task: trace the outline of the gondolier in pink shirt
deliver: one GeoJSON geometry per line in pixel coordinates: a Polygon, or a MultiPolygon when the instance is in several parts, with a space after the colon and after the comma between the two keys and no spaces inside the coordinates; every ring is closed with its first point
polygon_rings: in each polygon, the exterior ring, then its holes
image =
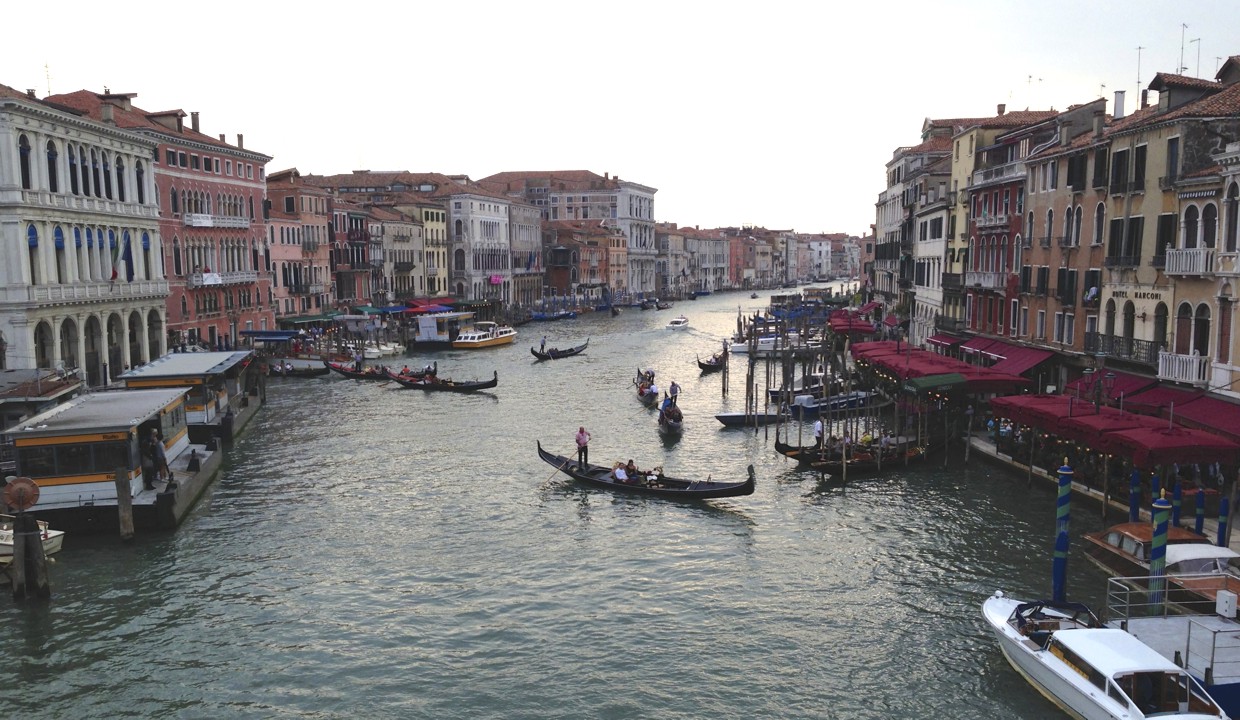
{"type": "Polygon", "coordinates": [[[583,471],[588,463],[588,445],[591,435],[585,430],[584,426],[580,426],[575,438],[577,449],[578,469],[583,471]]]}

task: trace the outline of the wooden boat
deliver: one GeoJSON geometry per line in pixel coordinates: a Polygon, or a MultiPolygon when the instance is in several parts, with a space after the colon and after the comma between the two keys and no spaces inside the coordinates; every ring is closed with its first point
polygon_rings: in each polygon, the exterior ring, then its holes
{"type": "Polygon", "coordinates": [[[658,422],[658,428],[660,433],[668,436],[679,435],[683,434],[683,413],[675,404],[668,403],[659,411],[658,422]]]}
{"type": "Polygon", "coordinates": [[[389,374],[398,376],[404,379],[420,379],[429,376],[433,377],[437,375],[437,361],[429,365],[425,366],[416,370],[410,369],[406,366],[401,371],[395,372],[388,370],[389,374]]]}
{"type": "Polygon", "coordinates": [[[688,500],[734,497],[753,494],[756,483],[753,466],[748,466],[748,479],[742,482],[724,482],[711,480],[709,476],[705,481],[692,481],[663,476],[659,467],[642,479],[626,482],[617,481],[612,474],[612,469],[606,466],[587,464],[583,467],[577,466],[575,459],[553,454],[543,449],[539,441],[538,452],[541,459],[573,478],[590,485],[646,495],[688,500]]]}
{"type": "Polygon", "coordinates": [[[561,310],[550,312],[531,312],[530,321],[552,321],[568,319],[574,319],[578,317],[577,312],[570,310],[561,310]]]}
{"type": "Polygon", "coordinates": [[[657,387],[654,383],[653,372],[647,373],[639,369],[636,376],[633,381],[639,401],[650,408],[659,400],[659,392],[657,387]]]}
{"type": "MultiPolygon", "coordinates": [[[[14,534],[15,520],[14,516],[0,514],[0,565],[12,563],[14,550],[14,534]]],[[[56,553],[62,548],[64,531],[51,530],[47,521],[38,520],[37,525],[41,536],[44,554],[49,555],[56,553]]]]}
{"type": "MultiPolygon", "coordinates": [[[[829,449],[819,450],[815,445],[803,446],[795,446],[783,443],[777,431],[775,442],[775,450],[781,454],[796,460],[801,467],[834,475],[843,474],[845,463],[849,474],[874,472],[879,469],[879,447],[868,448],[857,444],[853,445],[846,462],[838,453],[829,449]]],[[[882,465],[902,466],[906,458],[910,463],[924,459],[930,451],[930,446],[912,446],[907,443],[897,443],[884,451],[881,458],[882,465]]]]}
{"type": "Polygon", "coordinates": [[[1042,600],[1026,602],[1008,598],[999,590],[982,604],[982,618],[997,640],[1002,653],[1014,669],[1050,701],[1075,718],[1116,718],[1141,719],[1155,717],[1176,720],[1223,718],[1228,717],[1206,690],[1186,671],[1123,629],[1104,627],[1084,604],[1042,600]]]}
{"type": "Polygon", "coordinates": [[[452,348],[463,349],[471,349],[491,347],[502,345],[511,344],[519,333],[512,327],[487,321],[475,322],[471,329],[461,332],[452,343],[452,348]]]}
{"type": "Polygon", "coordinates": [[[877,393],[869,391],[853,391],[820,398],[809,395],[800,395],[795,397],[788,409],[791,416],[795,418],[815,417],[825,412],[834,412],[861,407],[871,400],[877,393]]]}
{"type": "Polygon", "coordinates": [[[427,376],[420,378],[411,378],[389,373],[388,377],[403,387],[429,391],[465,393],[495,388],[499,382],[496,370],[491,381],[456,381],[446,378],[440,378],[436,376],[427,376]]]}
{"type": "Polygon", "coordinates": [[[722,413],[714,415],[724,426],[731,427],[750,427],[760,425],[765,425],[778,422],[781,417],[779,413],[748,413],[741,412],[737,413],[722,413]]]}
{"type": "Polygon", "coordinates": [[[725,355],[721,352],[713,355],[705,361],[697,356],[697,364],[703,374],[718,372],[722,370],[725,362],[725,355]]]}
{"type": "Polygon", "coordinates": [[[580,354],[586,349],[589,343],[589,337],[586,342],[578,346],[564,350],[556,348],[552,348],[544,352],[531,347],[531,353],[539,360],[550,360],[566,358],[580,354]]]}
{"type": "MultiPolygon", "coordinates": [[[[1083,536],[1085,553],[1092,562],[1112,576],[1129,577],[1150,575],[1149,561],[1153,537],[1153,525],[1148,522],[1126,522],[1117,524],[1100,531],[1087,533],[1083,536]]],[[[1169,527],[1166,543],[1168,548],[1174,545],[1188,544],[1213,547],[1210,538],[1185,528],[1169,527]]]]}
{"type": "Polygon", "coordinates": [[[326,367],[335,372],[348,378],[360,380],[377,381],[383,381],[389,379],[387,372],[384,368],[375,366],[366,367],[360,372],[354,369],[353,364],[343,364],[325,360],[324,363],[326,367]]]}
{"type": "Polygon", "coordinates": [[[670,309],[672,306],[672,302],[659,300],[655,302],[655,309],[660,310],[670,309]]]}
{"type": "Polygon", "coordinates": [[[269,366],[268,375],[274,377],[303,378],[320,377],[328,375],[332,372],[328,366],[318,367],[295,367],[290,365],[286,367],[279,364],[273,364],[269,366]]]}

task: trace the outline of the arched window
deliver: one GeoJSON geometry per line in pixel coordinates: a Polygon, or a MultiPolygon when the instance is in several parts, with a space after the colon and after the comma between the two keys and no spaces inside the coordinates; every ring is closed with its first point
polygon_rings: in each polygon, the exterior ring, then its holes
{"type": "Polygon", "coordinates": [[[1165,303],[1159,302],[1155,309],[1153,341],[1157,349],[1167,348],[1167,335],[1169,315],[1168,309],[1165,303]]]}
{"type": "Polygon", "coordinates": [[[136,187],[137,204],[145,204],[145,172],[143,163],[137,160],[135,163],[136,187]]]}
{"type": "Polygon", "coordinates": [[[1072,230],[1073,213],[1070,204],[1065,210],[1063,221],[1063,234],[1061,240],[1061,244],[1065,246],[1073,245],[1072,240],[1073,237],[1072,230]]]}
{"type": "Polygon", "coordinates": [[[119,201],[124,202],[127,200],[126,194],[125,169],[124,161],[122,157],[118,156],[116,160],[116,176],[117,198],[119,201]]]}
{"type": "Polygon", "coordinates": [[[48,183],[48,188],[50,192],[59,192],[58,181],[58,152],[53,141],[48,140],[46,147],[48,183]]]}
{"type": "Polygon", "coordinates": [[[1114,299],[1109,299],[1106,304],[1105,313],[1105,334],[1109,337],[1114,337],[1115,333],[1116,319],[1116,307],[1114,299]]]}
{"type": "Polygon", "coordinates": [[[1185,355],[1189,354],[1192,343],[1192,309],[1189,303],[1185,302],[1180,304],[1177,309],[1175,333],[1175,345],[1174,350],[1176,354],[1185,355]]]}
{"type": "Polygon", "coordinates": [[[1217,235],[1217,208],[1215,204],[1210,203],[1205,205],[1202,211],[1201,226],[1202,247],[1214,248],[1217,235]]]}
{"type": "Polygon", "coordinates": [[[69,181],[70,191],[73,195],[80,195],[79,172],[79,168],[76,149],[71,145],[67,148],[69,181]]]}
{"type": "Polygon", "coordinates": [[[182,257],[181,250],[178,238],[174,236],[172,243],[172,249],[173,271],[175,276],[179,277],[183,275],[182,257]]]}
{"type": "Polygon", "coordinates": [[[38,251],[39,238],[38,231],[32,223],[27,230],[28,247],[27,258],[28,266],[30,271],[31,283],[35,285],[42,284],[42,275],[40,267],[38,251]]]}
{"type": "Polygon", "coordinates": [[[1099,203],[1096,207],[1094,221],[1092,244],[1099,245],[1103,243],[1105,226],[1105,203],[1099,203]]]}
{"type": "Polygon", "coordinates": [[[90,169],[91,183],[95,197],[99,198],[103,197],[100,170],[100,164],[96,150],[91,149],[90,154],[90,169]]]}
{"type": "Polygon", "coordinates": [[[1044,238],[1044,244],[1048,244],[1053,236],[1054,222],[1054,213],[1053,209],[1047,209],[1044,238]]]}
{"type": "Polygon", "coordinates": [[[178,193],[175,187],[170,189],[170,202],[171,212],[174,214],[180,214],[180,206],[178,193]]]}
{"type": "Polygon", "coordinates": [[[1081,236],[1083,216],[1083,208],[1079,205],[1075,207],[1073,219],[1073,228],[1071,245],[1078,246],[1081,244],[1081,236]]]}
{"type": "Polygon", "coordinates": [[[27,137],[23,134],[18,139],[21,185],[23,189],[32,190],[31,147],[27,137]]]}
{"type": "Polygon", "coordinates": [[[1196,206],[1190,205],[1185,209],[1184,219],[1183,248],[1188,249],[1197,248],[1199,211],[1196,206]]]}
{"type": "Polygon", "coordinates": [[[1231,287],[1230,283],[1225,283],[1218,299],[1219,307],[1217,350],[1217,358],[1220,363],[1228,363],[1230,355],[1232,313],[1231,287]]]}
{"type": "Polygon", "coordinates": [[[81,175],[82,190],[82,194],[88,196],[92,195],[91,174],[91,170],[87,158],[86,150],[82,147],[78,147],[79,171],[81,175]]]}
{"type": "Polygon", "coordinates": [[[1195,310],[1193,321],[1193,339],[1192,350],[1194,354],[1204,357],[1209,356],[1210,332],[1210,307],[1202,302],[1195,310]]]}

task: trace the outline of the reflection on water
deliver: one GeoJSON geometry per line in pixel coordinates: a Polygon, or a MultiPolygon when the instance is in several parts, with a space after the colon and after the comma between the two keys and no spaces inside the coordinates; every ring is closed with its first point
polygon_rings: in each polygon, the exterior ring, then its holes
{"type": "MultiPolygon", "coordinates": [[[[415,355],[409,364],[437,362],[447,375],[485,378],[498,369],[500,386],[485,395],[418,393],[335,377],[273,380],[268,403],[231,452],[212,491],[178,532],[123,543],[112,538],[68,538],[53,572],[54,599],[48,607],[4,605],[0,642],[11,651],[0,672],[14,711],[54,717],[178,716],[193,717],[615,717],[1059,717],[1003,660],[979,621],[980,603],[995,589],[1028,596],[1048,594],[1055,502],[1053,488],[952,456],[949,467],[912,467],[840,485],[803,471],[773,451],[773,430],[723,430],[713,414],[744,409],[744,365],[735,362],[726,399],[720,375],[700,375],[694,356],[707,356],[734,328],[738,301],[750,312],[759,301],[718,294],[676,307],[693,323],[691,332],[664,331],[668,313],[634,311],[526,327],[510,348],[415,355]],[[691,504],[582,487],[539,460],[534,444],[568,455],[579,424],[592,431],[591,460],[634,459],[639,466],[663,465],[670,476],[743,479],[751,462],[759,479],[754,496],[691,504]],[[631,379],[636,367],[654,367],[661,383],[679,382],[686,429],[678,443],[663,443],[654,416],[633,398],[631,379]],[[582,356],[538,364],[525,349],[543,335],[560,347],[592,341],[582,356]]],[[[1096,603],[1104,581],[1084,560],[1070,565],[1077,598],[1096,603]]],[[[1096,510],[1077,508],[1073,536],[1097,528],[1096,510]]]]}

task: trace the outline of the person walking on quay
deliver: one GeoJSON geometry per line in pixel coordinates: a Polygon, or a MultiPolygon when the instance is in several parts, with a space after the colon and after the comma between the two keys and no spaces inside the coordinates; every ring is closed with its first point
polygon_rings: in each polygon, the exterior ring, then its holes
{"type": "Polygon", "coordinates": [[[588,462],[588,443],[592,437],[585,429],[582,425],[574,438],[577,446],[577,454],[578,470],[584,470],[588,462]]]}

